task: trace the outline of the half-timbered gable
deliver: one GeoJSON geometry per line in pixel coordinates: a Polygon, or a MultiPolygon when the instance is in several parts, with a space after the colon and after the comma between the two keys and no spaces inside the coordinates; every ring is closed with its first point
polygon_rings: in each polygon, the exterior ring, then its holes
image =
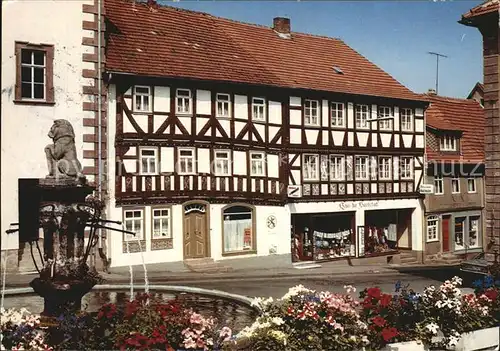
{"type": "Polygon", "coordinates": [[[272,28],[234,21],[162,5],[150,11],[147,4],[122,0],[107,0],[106,14],[110,28],[106,61],[109,85],[109,140],[115,161],[109,169],[117,180],[111,190],[114,215],[139,223],[138,233],[144,233],[145,245],[129,248],[123,240],[111,248],[120,266],[129,257],[138,257],[135,250],[152,251],[147,260],[181,260],[185,258],[212,257],[218,259],[239,255],[250,257],[277,254],[293,255],[293,260],[320,260],[341,257],[390,256],[382,260],[391,261],[401,247],[421,252],[421,198],[417,191],[421,182],[424,150],[424,111],[428,103],[340,40],[292,32],[288,18],[275,18],[272,28]],[[163,247],[171,251],[162,257],[162,250],[153,251],[156,232],[163,226],[162,217],[172,219],[172,225],[163,247]]]}

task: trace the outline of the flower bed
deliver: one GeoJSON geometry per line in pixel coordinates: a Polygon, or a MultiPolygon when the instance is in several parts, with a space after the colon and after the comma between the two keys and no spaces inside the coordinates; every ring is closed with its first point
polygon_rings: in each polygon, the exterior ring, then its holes
{"type": "Polygon", "coordinates": [[[428,348],[470,350],[473,344],[492,337],[478,335],[478,330],[490,336],[497,332],[500,321],[500,281],[494,281],[489,277],[477,283],[475,294],[462,294],[460,288],[461,280],[456,277],[438,287],[429,286],[420,295],[397,283],[395,294],[386,294],[376,287],[363,290],[355,297],[355,288],[346,285],[344,293],[317,292],[298,285],[278,300],[258,298],[253,302],[263,311],[252,325],[246,327],[236,335],[226,326],[210,316],[203,316],[175,302],[154,301],[149,295],[139,295],[122,308],[112,304],[102,306],[97,313],[91,314],[83,312],[79,315],[59,316],[56,326],[42,326],[40,318],[23,309],[19,311],[2,311],[1,320],[2,344],[8,349],[58,350],[63,349],[109,349],[132,350],[158,349],[167,350],[275,350],[292,351],[315,350],[423,350],[428,348]]]}

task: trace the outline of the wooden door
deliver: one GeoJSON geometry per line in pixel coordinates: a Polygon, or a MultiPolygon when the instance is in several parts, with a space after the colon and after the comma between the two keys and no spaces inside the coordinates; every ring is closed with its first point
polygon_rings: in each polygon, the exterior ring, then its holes
{"type": "Polygon", "coordinates": [[[201,258],[206,257],[207,253],[206,243],[207,245],[207,231],[206,214],[198,211],[195,211],[185,214],[184,221],[184,255],[186,259],[193,258],[201,258]]]}
{"type": "Polygon", "coordinates": [[[447,253],[450,249],[449,238],[449,234],[450,220],[451,216],[443,216],[442,221],[442,251],[447,253]]]}

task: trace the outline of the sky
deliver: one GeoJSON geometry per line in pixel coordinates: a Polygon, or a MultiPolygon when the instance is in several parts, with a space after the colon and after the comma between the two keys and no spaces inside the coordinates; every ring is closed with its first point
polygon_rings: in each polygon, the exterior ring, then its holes
{"type": "Polygon", "coordinates": [[[414,92],[423,93],[436,87],[436,56],[427,53],[435,52],[448,56],[439,60],[439,95],[465,98],[477,82],[483,80],[482,45],[482,37],[477,29],[457,23],[462,14],[483,1],[469,1],[465,0],[451,1],[434,0],[410,1],[380,1],[376,0],[350,1],[217,1],[159,0],[158,3],[208,13],[213,15],[250,23],[271,26],[274,17],[282,16],[290,18],[292,31],[301,32],[339,38],[414,92]]]}

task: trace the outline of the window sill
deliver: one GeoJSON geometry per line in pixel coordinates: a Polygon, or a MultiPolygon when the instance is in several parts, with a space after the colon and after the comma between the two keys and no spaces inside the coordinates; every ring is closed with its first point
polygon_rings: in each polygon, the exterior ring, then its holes
{"type": "Polygon", "coordinates": [[[131,110],[132,114],[142,115],[146,115],[154,113],[151,111],[140,111],[132,110],[132,112],[131,110]]]}
{"type": "Polygon", "coordinates": [[[222,254],[223,257],[239,256],[244,255],[257,254],[257,250],[253,249],[252,250],[240,251],[231,252],[223,253],[222,254]]]}
{"type": "Polygon", "coordinates": [[[41,101],[35,100],[23,100],[15,99],[14,102],[15,104],[26,105],[44,105],[51,106],[55,105],[55,102],[53,101],[45,101],[39,100],[41,101]]]}
{"type": "Polygon", "coordinates": [[[216,115],[216,118],[221,119],[231,119],[231,116],[222,116],[216,115]]]}
{"type": "Polygon", "coordinates": [[[177,117],[178,116],[187,117],[192,117],[193,115],[193,113],[191,112],[176,112],[177,117]]]}
{"type": "Polygon", "coordinates": [[[426,243],[434,243],[439,242],[439,239],[434,239],[430,240],[426,240],[426,243]]]}
{"type": "Polygon", "coordinates": [[[256,119],[253,118],[250,120],[254,123],[265,124],[267,123],[266,119],[262,120],[260,119],[256,119]]]}
{"type": "MultiPolygon", "coordinates": [[[[358,131],[369,131],[372,129],[369,127],[357,127],[356,125],[355,129],[358,131]]],[[[374,131],[376,131],[375,129],[374,131]]]]}
{"type": "Polygon", "coordinates": [[[215,177],[230,177],[234,175],[228,174],[214,174],[215,177]]]}
{"type": "Polygon", "coordinates": [[[304,127],[309,128],[321,128],[321,126],[319,125],[314,125],[304,124],[304,127]]]}

